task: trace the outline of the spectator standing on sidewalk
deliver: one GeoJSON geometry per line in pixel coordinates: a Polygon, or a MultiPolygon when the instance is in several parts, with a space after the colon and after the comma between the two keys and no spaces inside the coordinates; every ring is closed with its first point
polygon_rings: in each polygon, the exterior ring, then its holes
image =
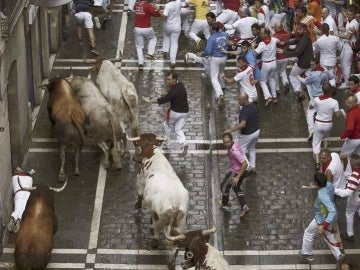
{"type": "Polygon", "coordinates": [[[240,144],[244,152],[248,152],[249,159],[248,173],[256,173],[256,145],[259,138],[260,133],[259,122],[259,110],[257,106],[253,103],[249,102],[249,96],[245,93],[240,93],[238,96],[238,102],[241,108],[239,115],[239,123],[234,127],[224,131],[224,133],[230,133],[235,131],[239,131],[239,137],[238,141],[240,144]]]}
{"type": "Polygon", "coordinates": [[[167,141],[164,148],[170,148],[170,144],[169,142],[172,128],[174,129],[176,134],[177,140],[182,150],[182,156],[186,156],[188,147],[185,134],[183,128],[189,117],[189,108],[186,89],[183,83],[178,80],[178,76],[174,71],[170,71],[167,75],[166,78],[169,89],[168,93],[155,100],[150,100],[149,98],[143,97],[144,100],[149,103],[156,103],[160,105],[165,103],[170,102],[170,108],[168,109],[166,117],[164,123],[164,129],[167,141]]]}
{"type": "Polygon", "coordinates": [[[181,10],[181,2],[177,0],[173,0],[166,4],[162,13],[162,17],[164,20],[163,26],[164,30],[163,39],[163,45],[162,49],[164,58],[167,58],[168,55],[170,59],[170,68],[175,68],[177,52],[178,50],[178,41],[181,31],[181,18],[180,14],[181,10]]]}
{"type": "Polygon", "coordinates": [[[138,66],[139,70],[143,70],[144,60],[143,50],[144,46],[144,39],[148,40],[148,45],[147,52],[148,50],[147,59],[151,60],[155,60],[154,54],[157,40],[155,33],[151,25],[151,16],[156,17],[161,17],[159,10],[157,6],[147,2],[146,0],[139,1],[135,3],[135,16],[134,25],[135,43],[138,60],[138,66]]]}
{"type": "Polygon", "coordinates": [[[360,216],[360,156],[356,154],[352,154],[350,158],[350,163],[352,170],[352,174],[347,180],[346,189],[335,189],[334,193],[341,197],[348,197],[347,202],[345,216],[346,214],[346,225],[347,227],[346,234],[341,234],[341,238],[345,240],[350,242],[354,242],[354,216],[357,211],[359,218],[360,216]]]}
{"type": "Polygon", "coordinates": [[[284,53],[289,57],[297,57],[298,61],[294,64],[291,71],[290,70],[289,79],[294,91],[298,97],[298,102],[301,102],[307,98],[302,91],[301,82],[297,76],[306,71],[310,68],[310,61],[314,57],[312,44],[307,28],[306,24],[300,23],[297,29],[297,33],[299,37],[297,44],[295,49],[291,49],[289,48],[285,51],[281,49],[276,50],[279,53],[284,53]]]}
{"type": "Polygon", "coordinates": [[[320,233],[337,261],[339,260],[342,254],[340,248],[342,245],[341,241],[336,241],[336,234],[338,231],[337,220],[338,216],[336,207],[334,201],[334,188],[332,183],[328,182],[326,175],[320,172],[316,172],[314,175],[314,181],[312,184],[313,188],[317,189],[317,197],[315,203],[314,202],[315,218],[310,223],[304,232],[301,251],[299,251],[299,257],[310,262],[314,260],[313,249],[313,243],[316,232],[320,233]]]}
{"type": "Polygon", "coordinates": [[[91,48],[91,52],[95,55],[99,55],[99,54],[96,49],[96,42],[94,33],[93,28],[92,14],[90,12],[90,6],[94,4],[94,0],[74,0],[75,8],[75,16],[77,24],[77,25],[76,29],[79,42],[82,44],[82,29],[84,26],[87,30],[89,36],[89,40],[91,48]]]}
{"type": "Polygon", "coordinates": [[[241,207],[240,218],[244,218],[248,213],[250,209],[247,205],[245,198],[245,195],[241,188],[241,185],[244,179],[247,175],[247,171],[248,163],[247,159],[241,148],[240,144],[233,140],[231,133],[224,133],[222,137],[224,146],[226,147],[230,162],[230,170],[225,176],[220,185],[221,193],[221,198],[219,202],[219,206],[230,206],[229,197],[229,192],[231,187],[233,189],[239,202],[241,207]]]}

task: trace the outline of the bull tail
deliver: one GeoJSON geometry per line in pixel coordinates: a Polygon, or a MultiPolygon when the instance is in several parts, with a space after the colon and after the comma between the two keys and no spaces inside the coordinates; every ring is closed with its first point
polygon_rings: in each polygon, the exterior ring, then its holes
{"type": "Polygon", "coordinates": [[[123,98],[127,106],[130,113],[130,117],[132,126],[132,134],[130,134],[134,137],[137,137],[138,135],[138,130],[137,132],[138,124],[138,99],[137,95],[123,95],[123,98]]]}
{"type": "Polygon", "coordinates": [[[121,135],[123,133],[123,129],[122,129],[121,125],[117,124],[119,122],[115,120],[113,116],[115,115],[113,112],[107,109],[106,110],[107,118],[109,119],[110,125],[112,130],[113,144],[111,152],[111,155],[113,159],[113,164],[115,168],[120,169],[121,169],[122,166],[121,163],[120,151],[118,150],[117,143],[117,132],[115,131],[119,130],[121,135]]]}
{"type": "Polygon", "coordinates": [[[81,139],[81,144],[84,144],[85,142],[85,138],[83,128],[78,122],[77,120],[76,122],[76,118],[75,120],[72,114],[71,116],[71,120],[73,124],[74,124],[78,131],[81,139]]]}
{"type": "MultiPolygon", "coordinates": [[[[166,231],[165,235],[168,234],[166,235],[171,235],[172,233],[171,229],[174,227],[176,221],[179,214],[179,207],[175,207],[177,208],[172,209],[170,218],[169,225],[167,229],[167,233],[166,231]]],[[[177,234],[180,232],[175,233],[177,234]]]]}

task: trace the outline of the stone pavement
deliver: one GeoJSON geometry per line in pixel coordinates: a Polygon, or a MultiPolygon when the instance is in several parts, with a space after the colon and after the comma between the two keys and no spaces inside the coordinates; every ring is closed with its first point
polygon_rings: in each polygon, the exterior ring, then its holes
{"type": "MultiPolygon", "coordinates": [[[[210,241],[222,251],[233,269],[311,269],[335,269],[335,261],[322,239],[317,237],[314,244],[316,259],[311,267],[297,257],[304,230],[313,217],[312,206],[315,194],[312,190],[300,188],[312,179],[314,168],[310,145],[306,140],[307,132],[303,106],[297,103],[294,94],[281,95],[279,104],[272,106],[269,111],[264,111],[264,102],[260,98],[261,122],[261,132],[257,158],[257,174],[247,178],[243,185],[251,211],[245,219],[239,220],[239,203],[232,198],[233,207],[219,210],[217,203],[219,196],[219,184],[229,166],[227,157],[217,157],[218,151],[224,151],[220,142],[222,131],[238,122],[237,86],[229,86],[225,93],[226,107],[221,110],[215,108],[210,80],[201,78],[202,66],[183,64],[183,53],[185,49],[194,50],[193,46],[181,35],[178,61],[175,69],[188,91],[190,106],[190,119],[184,128],[190,145],[187,157],[179,157],[179,146],[172,140],[173,149],[164,152],[190,194],[189,215],[187,225],[188,230],[210,227],[214,221],[218,229],[210,241]]],[[[69,176],[69,183],[65,192],[55,195],[55,204],[60,226],[54,240],[54,252],[48,269],[165,269],[170,256],[162,240],[159,250],[149,250],[148,244],[151,238],[150,214],[146,209],[137,210],[133,208],[137,197],[135,187],[137,164],[131,161],[124,161],[122,171],[104,170],[100,161],[100,154],[95,147],[86,147],[81,154],[81,177],[72,176],[73,167],[71,154],[66,170],[69,176]]],[[[122,12],[123,4],[117,4],[114,18],[107,23],[106,30],[94,30],[101,56],[116,57],[121,49],[124,61],[117,64],[125,76],[134,83],[139,96],[157,97],[155,90],[166,89],[165,78],[169,62],[161,58],[161,21],[154,18],[153,23],[158,39],[156,55],[160,60],[146,61],[144,71],[138,72],[133,33],[133,18],[122,12]]],[[[59,162],[56,141],[51,137],[49,120],[47,115],[45,95],[32,136],[32,143],[24,167],[36,169],[35,182],[45,182],[56,187],[59,162]]],[[[75,34],[73,21],[70,36],[55,59],[52,76],[70,76],[70,67],[75,75],[87,76],[89,65],[83,63],[83,59],[92,57],[88,45],[78,46],[75,34]]],[[[141,134],[147,131],[162,135],[162,123],[167,106],[144,103],[140,97],[139,121],[141,134]]],[[[14,244],[14,235],[10,235],[0,260],[0,268],[13,263],[12,255],[14,244]]],[[[355,218],[357,240],[353,244],[345,243],[345,252],[360,255],[359,219],[355,218]]],[[[338,136],[344,126],[343,119],[335,122],[332,137],[338,136]]],[[[235,73],[235,61],[230,59],[225,72],[229,75],[235,73]]],[[[344,199],[340,208],[340,228],[344,231],[344,199]]],[[[334,140],[329,147],[337,151],[341,145],[334,140]]],[[[343,97],[339,92],[338,97],[342,101],[343,97]]]]}

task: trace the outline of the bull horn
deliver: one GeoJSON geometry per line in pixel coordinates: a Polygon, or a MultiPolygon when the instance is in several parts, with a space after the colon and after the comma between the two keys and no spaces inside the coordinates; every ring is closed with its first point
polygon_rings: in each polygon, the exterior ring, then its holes
{"type": "Polygon", "coordinates": [[[20,179],[21,178],[17,177],[19,186],[21,190],[26,191],[32,191],[36,189],[36,187],[22,187],[21,182],[20,184],[20,179]]]}
{"type": "Polygon", "coordinates": [[[166,135],[165,137],[156,136],[156,140],[162,141],[166,141],[167,139],[166,135]]]}
{"type": "Polygon", "coordinates": [[[36,84],[36,87],[39,88],[46,88],[49,84],[49,79],[47,79],[43,80],[40,84],[36,84]]]}
{"type": "Polygon", "coordinates": [[[122,62],[122,58],[112,58],[107,60],[110,60],[108,61],[115,62],[122,62]]]}
{"type": "Polygon", "coordinates": [[[133,141],[131,142],[138,141],[142,138],[139,137],[136,137],[132,138],[128,137],[127,133],[126,135],[126,139],[129,141],[133,141]]]}
{"type": "Polygon", "coordinates": [[[193,258],[193,253],[191,251],[187,251],[185,254],[187,260],[189,260],[193,258]]]}
{"type": "Polygon", "coordinates": [[[97,61],[97,59],[83,59],[83,63],[90,64],[95,64],[97,61]]]}
{"type": "Polygon", "coordinates": [[[64,190],[67,184],[68,179],[67,177],[63,186],[59,188],[49,187],[49,190],[51,190],[55,192],[60,192],[64,190]]]}
{"type": "Polygon", "coordinates": [[[183,234],[182,234],[175,236],[171,236],[166,233],[164,234],[166,239],[173,242],[176,241],[178,241],[186,239],[186,236],[183,234]]]}
{"type": "Polygon", "coordinates": [[[207,235],[212,234],[216,232],[216,228],[214,224],[213,227],[210,229],[204,230],[202,231],[202,235],[207,235]]]}

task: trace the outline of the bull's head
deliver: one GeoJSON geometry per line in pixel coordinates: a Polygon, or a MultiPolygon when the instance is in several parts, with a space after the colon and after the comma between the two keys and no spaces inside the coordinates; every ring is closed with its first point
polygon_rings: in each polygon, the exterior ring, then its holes
{"type": "MultiPolygon", "coordinates": [[[[68,178],[66,178],[65,182],[62,187],[58,188],[52,187],[49,186],[49,190],[56,192],[60,192],[64,190],[67,184],[68,178]]],[[[21,190],[26,191],[31,191],[36,190],[36,186],[32,187],[22,187],[21,182],[20,184],[20,180],[18,177],[18,183],[21,190]]]]}
{"type": "Polygon", "coordinates": [[[168,138],[164,137],[156,136],[155,134],[151,133],[144,133],[137,137],[131,138],[127,136],[126,135],[127,140],[133,142],[135,147],[140,147],[141,151],[140,155],[147,158],[151,157],[153,154],[153,146],[159,146],[168,138]]]}
{"type": "Polygon", "coordinates": [[[216,232],[216,228],[214,224],[213,227],[210,229],[194,231],[190,231],[185,233],[186,234],[182,234],[175,236],[171,236],[167,234],[165,234],[165,238],[169,241],[173,242],[182,246],[185,246],[181,242],[186,240],[186,246],[188,246],[193,239],[193,238],[198,237],[202,237],[200,236],[206,237],[216,232]]]}

